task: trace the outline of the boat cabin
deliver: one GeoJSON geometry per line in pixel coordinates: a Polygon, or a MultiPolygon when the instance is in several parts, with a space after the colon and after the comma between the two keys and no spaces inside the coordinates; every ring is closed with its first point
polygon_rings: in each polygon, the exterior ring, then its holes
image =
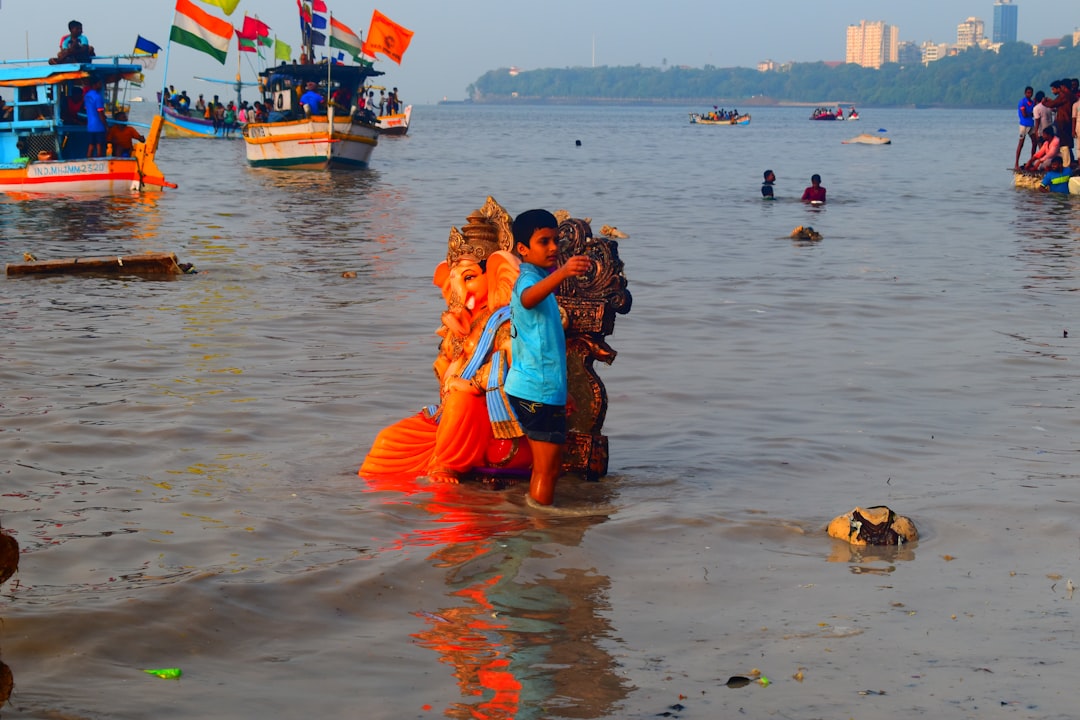
{"type": "Polygon", "coordinates": [[[339,89],[344,89],[350,99],[349,113],[354,114],[354,120],[375,123],[374,115],[368,118],[357,112],[355,102],[367,79],[384,74],[368,65],[351,65],[301,64],[292,63],[266,69],[259,76],[260,91],[269,113],[269,122],[278,122],[303,118],[304,114],[300,99],[310,81],[315,83],[319,94],[328,102],[339,89]]]}
{"type": "Polygon", "coordinates": [[[37,160],[86,158],[89,142],[81,95],[92,79],[101,80],[106,112],[110,115],[116,110],[126,110],[120,103],[121,86],[126,87],[128,81],[141,79],[142,66],[120,63],[116,57],[110,63],[80,63],[51,65],[30,61],[24,66],[0,65],[0,167],[18,167],[37,160]]]}

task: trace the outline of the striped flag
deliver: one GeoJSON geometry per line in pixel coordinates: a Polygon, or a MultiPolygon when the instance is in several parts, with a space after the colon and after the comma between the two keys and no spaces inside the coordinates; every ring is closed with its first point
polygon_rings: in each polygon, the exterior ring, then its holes
{"type": "Polygon", "coordinates": [[[134,48],[134,54],[142,54],[155,55],[162,49],[157,44],[138,35],[134,48]]]}
{"type": "Polygon", "coordinates": [[[329,46],[349,53],[355,60],[359,61],[363,44],[360,38],[349,28],[331,15],[330,17],[329,40],[329,46]]]}
{"type": "Polygon", "coordinates": [[[237,40],[238,52],[256,52],[257,36],[245,34],[241,29],[237,28],[235,32],[237,40]]]}
{"type": "Polygon", "coordinates": [[[177,0],[174,23],[171,29],[170,41],[207,53],[223,64],[226,59],[230,40],[233,33],[233,27],[229,22],[211,15],[197,6],[190,0],[177,0]]]}

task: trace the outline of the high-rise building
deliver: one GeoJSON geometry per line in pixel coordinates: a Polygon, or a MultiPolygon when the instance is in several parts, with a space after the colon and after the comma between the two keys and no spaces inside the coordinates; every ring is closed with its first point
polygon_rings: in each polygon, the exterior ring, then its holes
{"type": "Polygon", "coordinates": [[[994,5],[994,14],[992,39],[993,43],[1017,42],[1018,12],[1018,7],[1009,0],[997,0],[994,5]]]}
{"type": "Polygon", "coordinates": [[[961,49],[978,46],[984,38],[984,23],[981,19],[973,17],[969,17],[963,22],[958,24],[957,33],[957,46],[961,49]]]}
{"type": "Polygon", "coordinates": [[[881,21],[870,21],[862,20],[859,25],[849,25],[847,29],[846,62],[866,67],[879,68],[882,64],[898,62],[898,28],[881,21]]]}

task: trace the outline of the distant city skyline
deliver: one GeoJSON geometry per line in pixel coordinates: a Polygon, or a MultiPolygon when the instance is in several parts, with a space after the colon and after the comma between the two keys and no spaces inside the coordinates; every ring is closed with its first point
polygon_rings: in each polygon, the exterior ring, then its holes
{"type": "MultiPolygon", "coordinates": [[[[882,21],[899,29],[899,40],[922,43],[955,44],[957,25],[973,15],[991,26],[996,0],[935,0],[934,4],[878,0],[836,0],[812,5],[801,0],[771,0],[767,23],[729,3],[702,3],[697,0],[670,0],[657,7],[619,0],[549,0],[544,3],[506,3],[501,0],[399,0],[371,5],[325,0],[334,17],[359,33],[365,33],[375,7],[416,34],[400,65],[381,59],[376,65],[390,85],[399,86],[406,102],[422,104],[447,98],[464,99],[467,86],[486,72],[517,67],[523,72],[543,68],[604,66],[689,67],[753,67],[769,57],[778,62],[845,61],[846,28],[863,20],[882,21]]],[[[130,53],[137,34],[166,46],[176,0],[144,0],[136,5],[118,0],[51,0],[45,3],[0,1],[0,59],[53,56],[69,19],[80,19],[93,45],[102,54],[130,53]]],[[[1016,0],[1005,4],[1019,10],[1017,38],[1035,44],[1080,25],[1078,4],[1016,0]]],[[[194,80],[195,76],[232,79],[237,71],[237,54],[233,46],[225,65],[185,47],[172,47],[167,82],[194,93],[221,92],[221,87],[194,80]]],[[[295,0],[242,0],[229,21],[241,26],[245,10],[267,23],[279,38],[299,48],[297,10],[295,0]]],[[[163,56],[147,75],[147,96],[165,81],[163,56]]],[[[246,81],[254,78],[253,56],[246,53],[240,62],[240,72],[246,81]]]]}

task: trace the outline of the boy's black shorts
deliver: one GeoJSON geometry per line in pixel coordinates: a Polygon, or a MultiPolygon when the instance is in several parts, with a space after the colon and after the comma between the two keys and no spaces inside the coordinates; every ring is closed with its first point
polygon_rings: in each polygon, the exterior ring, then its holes
{"type": "Polygon", "coordinates": [[[565,444],[567,425],[565,406],[557,406],[526,400],[507,394],[508,399],[528,439],[555,444],[565,444]]]}

